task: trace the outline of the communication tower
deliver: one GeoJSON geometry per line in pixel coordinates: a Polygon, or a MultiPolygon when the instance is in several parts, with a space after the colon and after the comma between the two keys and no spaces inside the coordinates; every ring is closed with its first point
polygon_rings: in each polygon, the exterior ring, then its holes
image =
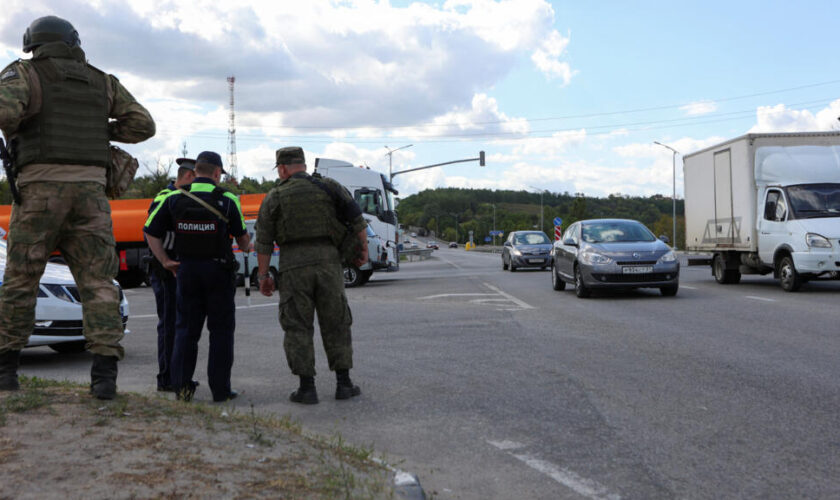
{"type": "Polygon", "coordinates": [[[234,90],[235,76],[230,76],[226,78],[229,85],[229,92],[230,96],[229,103],[229,123],[228,134],[229,138],[228,149],[228,158],[226,171],[227,175],[226,181],[236,183],[237,175],[236,145],[235,132],[234,90]]]}

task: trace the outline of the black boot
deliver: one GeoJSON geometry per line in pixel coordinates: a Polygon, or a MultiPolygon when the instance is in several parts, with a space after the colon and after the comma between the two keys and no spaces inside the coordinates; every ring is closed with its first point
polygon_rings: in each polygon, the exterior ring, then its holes
{"type": "Polygon", "coordinates": [[[20,389],[17,373],[19,362],[20,351],[14,351],[10,350],[0,354],[0,390],[5,391],[16,391],[20,389]]]}
{"type": "Polygon", "coordinates": [[[118,371],[117,365],[118,359],[116,356],[106,356],[95,353],[91,369],[91,392],[96,398],[106,400],[114,399],[116,395],[116,383],[118,371]]]}
{"type": "Polygon", "coordinates": [[[314,377],[308,377],[300,376],[300,387],[290,395],[290,401],[305,404],[316,404],[319,402],[314,381],[314,377]]]}
{"type": "Polygon", "coordinates": [[[337,388],[336,387],[335,399],[340,400],[348,399],[360,395],[361,391],[359,387],[353,384],[349,376],[349,370],[336,370],[337,388]]]}

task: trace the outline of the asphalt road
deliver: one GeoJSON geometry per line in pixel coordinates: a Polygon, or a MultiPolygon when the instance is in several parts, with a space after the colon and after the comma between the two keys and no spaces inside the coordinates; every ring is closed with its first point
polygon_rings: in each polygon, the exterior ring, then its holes
{"type": "MultiPolygon", "coordinates": [[[[316,352],[320,405],[297,406],[286,399],[297,383],[285,364],[275,298],[253,295],[250,309],[239,289],[233,387],[243,392],[237,408],[292,415],[313,431],[338,434],[358,445],[371,445],[392,464],[418,474],[425,489],[439,498],[836,498],[840,496],[840,311],[837,306],[840,282],[809,282],[799,293],[787,294],[771,278],[744,276],[741,285],[717,285],[706,268],[683,268],[678,296],[664,298],[655,290],[595,294],[591,299],[578,299],[571,290],[553,292],[548,271],[502,272],[500,256],[442,248],[429,260],[405,264],[399,273],[378,273],[363,287],[347,290],[354,317],[355,380],[362,388],[362,397],[349,401],[332,400],[335,385],[319,341],[316,352]]],[[[155,319],[150,289],[128,290],[132,316],[124,344],[129,355],[120,366],[120,389],[152,393],[156,368],[155,319]]],[[[88,381],[89,355],[57,355],[45,347],[24,352],[23,374],[88,381]]],[[[197,378],[204,382],[207,344],[203,338],[197,378]]],[[[211,394],[203,382],[196,397],[209,402],[211,394]]]]}

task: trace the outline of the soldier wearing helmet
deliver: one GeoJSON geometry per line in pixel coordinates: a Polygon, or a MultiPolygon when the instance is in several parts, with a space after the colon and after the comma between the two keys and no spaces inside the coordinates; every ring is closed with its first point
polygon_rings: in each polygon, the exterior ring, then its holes
{"type": "Polygon", "coordinates": [[[83,307],[83,324],[88,348],[94,356],[91,372],[91,393],[99,399],[113,399],[116,393],[117,361],[125,355],[120,342],[123,335],[123,324],[119,309],[119,291],[113,280],[118,269],[109,205],[105,192],[106,170],[110,161],[110,141],[137,143],[153,137],[156,126],[148,111],[113,77],[87,63],[77,31],[70,22],[52,15],[33,20],[23,36],[23,52],[32,52],[31,59],[14,61],[0,72],[0,127],[13,152],[20,196],[13,206],[9,230],[6,267],[0,297],[0,390],[18,390],[17,371],[20,353],[33,329],[36,298],[47,258],[54,250],[59,250],[76,278],[83,307]]]}

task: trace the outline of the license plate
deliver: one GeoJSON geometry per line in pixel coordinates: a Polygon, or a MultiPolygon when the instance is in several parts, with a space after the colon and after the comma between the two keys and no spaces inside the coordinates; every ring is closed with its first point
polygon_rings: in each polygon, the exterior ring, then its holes
{"type": "Polygon", "coordinates": [[[622,268],[622,274],[638,274],[651,273],[653,269],[651,266],[627,266],[622,268]]]}
{"type": "Polygon", "coordinates": [[[545,261],[542,259],[529,259],[529,263],[541,263],[545,261]]]}

